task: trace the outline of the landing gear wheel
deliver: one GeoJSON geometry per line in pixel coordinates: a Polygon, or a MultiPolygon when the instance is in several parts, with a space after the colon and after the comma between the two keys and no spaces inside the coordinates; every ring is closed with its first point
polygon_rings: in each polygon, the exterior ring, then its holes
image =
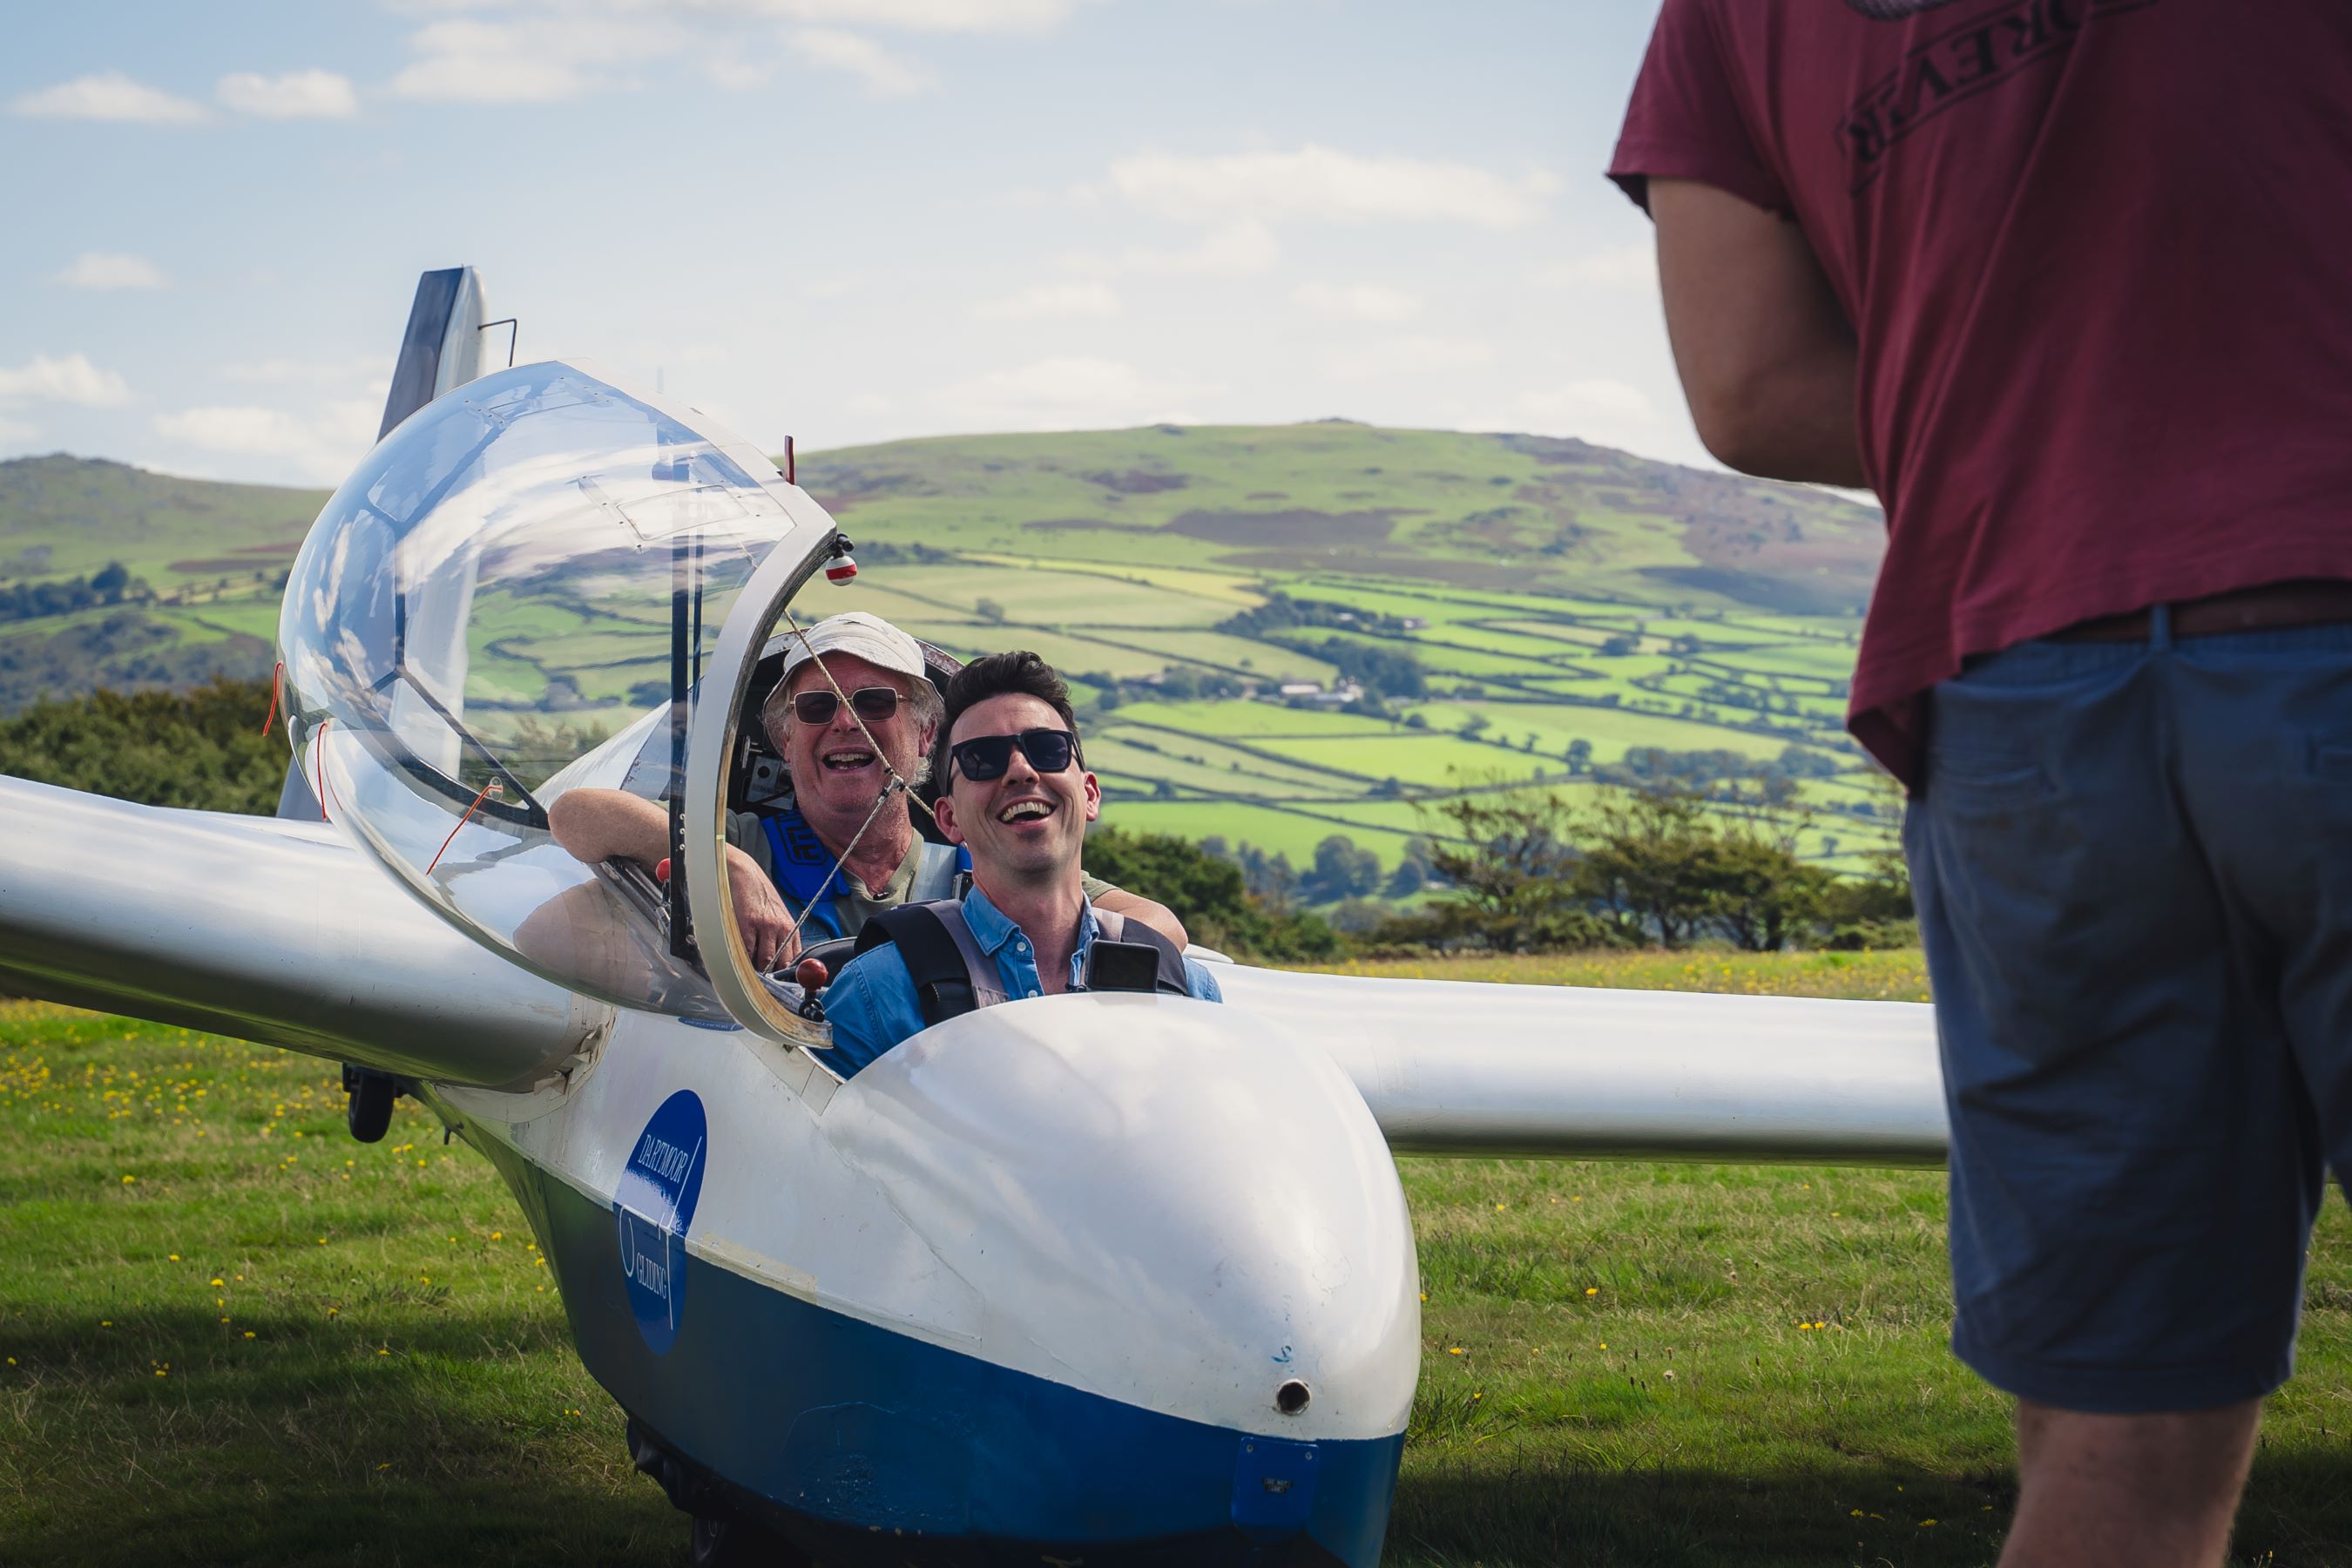
{"type": "Polygon", "coordinates": [[[736,1520],[707,1515],[695,1515],[691,1528],[691,1560],[697,1568],[813,1568],[812,1560],[782,1538],[736,1520]]]}
{"type": "Polygon", "coordinates": [[[345,1082],[349,1097],[347,1107],[347,1126],[354,1139],[365,1144],[381,1141],[387,1131],[398,1089],[393,1077],[366,1069],[345,1068],[345,1082]]]}

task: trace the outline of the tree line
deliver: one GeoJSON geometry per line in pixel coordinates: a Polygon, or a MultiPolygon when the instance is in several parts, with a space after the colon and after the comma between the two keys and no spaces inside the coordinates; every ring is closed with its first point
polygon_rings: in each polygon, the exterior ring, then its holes
{"type": "MultiPolygon", "coordinates": [[[[1556,787],[1464,795],[1428,806],[1436,831],[1410,839],[1393,869],[1344,835],[1326,835],[1305,868],[1253,847],[1100,827],[1087,841],[1087,869],[1169,903],[1204,943],[1246,957],[1284,963],[1331,957],[1349,947],[1372,952],[1478,950],[1517,952],[1721,941],[1759,952],[1794,946],[1885,947],[1916,943],[1909,882],[1900,855],[1889,848],[1871,858],[1866,875],[1842,878],[1798,858],[1788,831],[1763,817],[1728,814],[1694,790],[1668,780],[1587,801],[1556,787]],[[1403,913],[1373,899],[1423,900],[1403,913]]],[[[268,815],[276,807],[288,760],[281,734],[264,728],[270,682],[216,679],[188,691],[96,692],[68,700],[43,700],[0,724],[0,773],[153,805],[268,815]]]]}
{"type": "Polygon", "coordinates": [[[1798,857],[1792,831],[1760,816],[1727,815],[1695,789],[1666,784],[1615,793],[1587,804],[1554,788],[1457,796],[1431,808],[1452,830],[1431,840],[1430,869],[1443,889],[1422,910],[1386,918],[1362,934],[1362,943],[1375,950],[1477,949],[1523,952],[1656,944],[1671,949],[1715,940],[1759,952],[1799,946],[1867,948],[1916,945],[1917,938],[1908,872],[1899,853],[1890,847],[1870,856],[1865,875],[1843,878],[1798,857]]]}
{"type": "Polygon", "coordinates": [[[95,607],[118,605],[127,599],[137,601],[152,597],[145,580],[134,577],[121,563],[111,562],[99,572],[68,579],[0,585],[0,624],[65,615],[95,607]]]}

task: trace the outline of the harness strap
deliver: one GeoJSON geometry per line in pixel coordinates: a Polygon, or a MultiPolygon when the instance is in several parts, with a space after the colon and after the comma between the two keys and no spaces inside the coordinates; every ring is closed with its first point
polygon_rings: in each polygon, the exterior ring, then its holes
{"type": "Polygon", "coordinates": [[[1190,979],[1184,967],[1181,953],[1170,939],[1142,921],[1130,920],[1118,912],[1097,910],[1094,912],[1106,939],[1119,942],[1147,945],[1153,949],[1158,959],[1153,990],[1160,993],[1190,996],[1190,979]]]}
{"type": "Polygon", "coordinates": [[[1007,1000],[993,965],[980,950],[957,904],[936,900],[880,911],[868,920],[857,938],[856,952],[860,954],[885,942],[896,943],[909,973],[927,1027],[982,1007],[1007,1000]]]}

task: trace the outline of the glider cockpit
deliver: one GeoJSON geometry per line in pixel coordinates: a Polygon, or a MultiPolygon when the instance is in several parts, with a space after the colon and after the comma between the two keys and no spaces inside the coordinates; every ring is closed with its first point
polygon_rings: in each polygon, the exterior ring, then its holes
{"type": "Polygon", "coordinates": [[[834,521],[762,454],[696,413],[633,393],[577,364],[551,362],[499,372],[432,402],[392,431],[331,500],[295,565],[280,623],[284,698],[298,757],[319,799],[387,869],[448,921],[547,978],[614,1004],[719,1026],[739,1024],[786,1043],[815,1043],[811,1025],[760,975],[734,933],[720,853],[729,808],[759,810],[784,787],[757,716],[784,652],[776,626],[792,595],[842,547],[834,521]],[[627,790],[669,815],[672,870],[573,858],[551,835],[550,804],[581,784],[627,790]]]}

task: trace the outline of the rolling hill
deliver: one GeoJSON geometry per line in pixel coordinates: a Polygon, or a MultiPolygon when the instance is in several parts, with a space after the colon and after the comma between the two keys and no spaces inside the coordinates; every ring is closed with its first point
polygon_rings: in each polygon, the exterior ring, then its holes
{"type": "MultiPolygon", "coordinates": [[[[1310,859],[1320,839],[1344,833],[1392,866],[1413,834],[1430,832],[1429,796],[1537,781],[1570,786],[1663,769],[1706,788],[1775,774],[1782,810],[1804,814],[1807,851],[1837,864],[1884,841],[1893,813],[1840,727],[1853,645],[1882,543],[1878,512],[1832,494],[1660,464],[1570,439],[1385,429],[1328,421],[1275,427],[1183,426],[904,441],[810,457],[798,475],[858,542],[867,569],[850,589],[810,588],[821,608],[869,607],[959,654],[1030,645],[1079,680],[1094,707],[1088,745],[1123,823],[1310,859]]],[[[323,493],[211,483],[59,456],[0,464],[0,704],[6,712],[47,694],[268,674],[279,578],[323,493]]],[[[468,695],[491,706],[553,673],[525,642],[501,643],[500,689],[468,695]]]]}

